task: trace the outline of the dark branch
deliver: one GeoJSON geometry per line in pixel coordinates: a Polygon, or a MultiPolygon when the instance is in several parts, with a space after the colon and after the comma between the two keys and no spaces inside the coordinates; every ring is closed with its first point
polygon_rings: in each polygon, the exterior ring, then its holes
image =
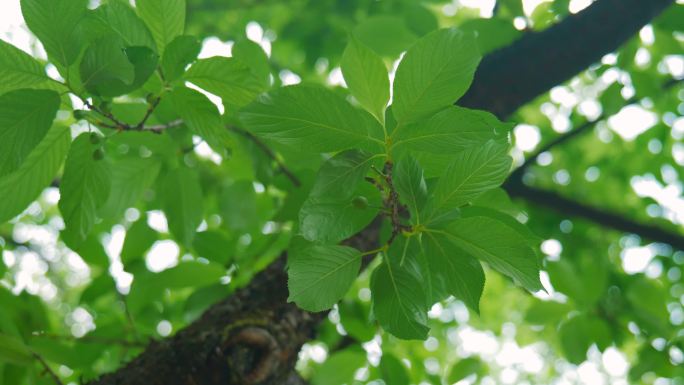
{"type": "Polygon", "coordinates": [[[568,16],[561,22],[541,32],[531,32],[509,46],[492,53],[483,59],[476,73],[473,85],[468,93],[457,103],[465,107],[488,110],[501,118],[508,117],[517,109],[555,86],[563,83],[601,59],[604,55],[613,51],[635,34],[647,23],[671,4],[675,0],[599,0],[578,14],[568,16]]]}
{"type": "Polygon", "coordinates": [[[547,207],[569,217],[583,218],[612,229],[628,233],[636,234],[643,238],[653,241],[669,244],[675,249],[684,250],[684,237],[680,234],[655,225],[641,223],[617,214],[567,198],[555,192],[528,186],[521,183],[506,183],[505,190],[513,197],[518,197],[534,204],[547,207]]]}

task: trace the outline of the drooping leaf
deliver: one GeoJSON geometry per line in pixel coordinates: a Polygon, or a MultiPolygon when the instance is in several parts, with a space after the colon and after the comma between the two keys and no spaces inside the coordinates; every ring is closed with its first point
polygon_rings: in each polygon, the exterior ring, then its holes
{"type": "Polygon", "coordinates": [[[184,79],[211,93],[221,97],[225,105],[231,105],[237,107],[241,107],[251,102],[264,88],[263,84],[252,72],[246,64],[233,58],[219,57],[213,57],[199,60],[192,65],[184,75],[184,79]]]}
{"type": "Polygon", "coordinates": [[[382,375],[382,378],[386,384],[399,385],[409,385],[410,381],[407,369],[397,357],[389,353],[383,353],[380,363],[378,367],[382,375]]]}
{"type": "Polygon", "coordinates": [[[431,207],[427,209],[432,217],[436,213],[460,207],[471,201],[481,194],[502,184],[509,172],[512,160],[507,154],[508,146],[489,141],[486,145],[469,149],[458,153],[453,160],[435,186],[431,207]]]}
{"type": "Polygon", "coordinates": [[[437,231],[447,236],[451,242],[460,249],[473,256],[487,263],[496,270],[512,278],[524,287],[531,291],[541,290],[542,286],[539,277],[539,261],[534,251],[528,244],[528,241],[517,232],[503,223],[487,217],[470,217],[456,220],[443,231],[437,231]]]}
{"type": "Polygon", "coordinates": [[[184,167],[169,171],[163,182],[163,208],[168,220],[169,229],[176,239],[189,247],[192,243],[197,228],[202,220],[203,214],[203,196],[197,173],[194,170],[184,167]]]}
{"type": "Polygon", "coordinates": [[[384,263],[375,269],[372,275],[370,284],[372,295],[372,303],[373,313],[384,330],[401,339],[426,339],[429,328],[427,326],[427,315],[428,307],[425,296],[421,289],[421,282],[414,274],[396,265],[384,263]]]}
{"type": "Polygon", "coordinates": [[[300,233],[308,240],[332,244],[336,243],[353,235],[369,224],[377,214],[377,209],[381,204],[380,194],[370,183],[362,183],[350,198],[342,199],[311,196],[305,201],[299,214],[300,233]]]}
{"type": "Polygon", "coordinates": [[[358,275],[361,264],[361,252],[353,248],[343,246],[321,245],[312,245],[304,248],[298,248],[288,254],[288,277],[289,301],[295,302],[300,307],[308,311],[317,312],[329,309],[342,298],[358,275]]]}
{"type": "Polygon", "coordinates": [[[404,125],[392,132],[393,142],[393,151],[400,153],[408,151],[418,151],[439,154],[452,153],[483,145],[491,139],[501,143],[507,143],[507,137],[510,127],[506,124],[502,123],[492,115],[483,111],[472,110],[456,106],[450,106],[426,120],[410,125],[404,125]]]}
{"type": "Polygon", "coordinates": [[[158,233],[149,227],[146,216],[143,216],[132,224],[130,228],[126,232],[123,245],[121,251],[121,260],[124,265],[127,266],[132,262],[143,258],[145,253],[158,239],[158,233]]]}
{"type": "Polygon", "coordinates": [[[394,83],[393,104],[393,113],[398,122],[405,124],[427,116],[454,103],[463,95],[470,85],[476,68],[480,60],[480,55],[473,35],[462,33],[454,29],[443,29],[431,33],[423,37],[408,50],[397,69],[394,83]]]}
{"type": "Polygon", "coordinates": [[[351,197],[358,186],[362,181],[376,158],[371,154],[358,150],[347,150],[337,154],[324,163],[317,174],[310,196],[331,199],[346,199],[351,197]]]}
{"type": "Polygon", "coordinates": [[[425,273],[430,274],[431,281],[434,289],[433,300],[440,301],[451,295],[461,300],[470,308],[479,314],[479,302],[484,288],[485,278],[484,272],[479,262],[475,259],[452,245],[448,238],[440,234],[435,234],[428,232],[422,236],[422,242],[426,263],[430,270],[425,273]]]}
{"type": "Polygon", "coordinates": [[[158,273],[152,273],[148,271],[136,278],[133,283],[128,298],[128,304],[131,312],[138,312],[147,305],[160,299],[165,289],[181,289],[191,287],[205,287],[219,283],[221,277],[226,276],[226,269],[218,263],[208,263],[193,261],[185,261],[180,263],[176,266],[162,271],[158,273]]]}
{"type": "Polygon", "coordinates": [[[158,175],[161,167],[161,163],[158,158],[148,158],[132,157],[118,160],[111,165],[111,190],[108,198],[100,211],[103,218],[110,218],[116,220],[129,208],[135,206],[138,201],[142,198],[144,192],[151,186],[158,175]]]}
{"type": "Polygon", "coordinates": [[[196,233],[193,243],[193,247],[199,256],[213,262],[216,262],[225,265],[233,258],[235,253],[236,239],[230,238],[221,232],[209,230],[196,233]]]}
{"type": "Polygon", "coordinates": [[[98,145],[92,143],[90,137],[97,134],[83,133],[74,140],[65,163],[64,174],[60,182],[60,193],[59,208],[65,223],[65,229],[62,234],[67,244],[73,248],[78,246],[88,235],[98,216],[98,210],[106,201],[110,193],[111,181],[111,171],[106,161],[97,156],[96,152],[101,150],[98,145]]]}
{"type": "Polygon", "coordinates": [[[312,152],[331,152],[356,147],[364,148],[373,145],[377,148],[385,145],[381,141],[370,137],[371,132],[383,131],[377,121],[364,111],[356,109],[335,93],[319,86],[297,85],[281,88],[260,97],[253,103],[245,108],[240,116],[242,121],[252,132],[265,139],[293,147],[301,151],[312,152]]]}
{"type": "Polygon", "coordinates": [[[232,57],[242,62],[248,66],[250,70],[263,85],[265,87],[269,86],[271,70],[268,57],[260,45],[248,39],[241,39],[236,41],[232,48],[232,57]]]}
{"type": "Polygon", "coordinates": [[[82,48],[81,43],[83,39],[79,28],[79,24],[87,12],[88,0],[21,0],[21,8],[24,19],[30,30],[39,38],[48,54],[52,58],[62,65],[67,66],[75,62],[82,48]]]}
{"type": "Polygon", "coordinates": [[[449,383],[453,383],[458,382],[467,377],[473,374],[480,376],[485,370],[484,364],[479,358],[475,357],[468,357],[458,361],[457,363],[452,366],[447,377],[449,383]]]}
{"type": "Polygon", "coordinates": [[[186,4],[185,0],[136,0],[136,6],[138,13],[150,29],[158,48],[158,52],[163,53],[167,45],[177,36],[181,35],[184,31],[186,10],[186,4]]]}
{"type": "Polygon", "coordinates": [[[380,122],[384,122],[384,114],[385,108],[389,100],[389,80],[386,67],[381,58],[374,52],[357,39],[352,37],[343,54],[340,65],[346,83],[351,93],[365,109],[374,115],[380,122]]]}
{"type": "Polygon", "coordinates": [[[220,114],[216,106],[203,94],[195,90],[184,87],[177,87],[171,93],[166,96],[177,113],[188,127],[205,140],[216,150],[221,152],[231,144],[231,139],[227,129],[223,124],[220,114]]]}
{"type": "Polygon", "coordinates": [[[414,157],[408,156],[401,159],[394,167],[393,174],[393,182],[401,201],[407,204],[411,215],[411,220],[416,224],[420,224],[420,211],[423,207],[427,199],[427,186],[423,174],[423,170],[414,157]]]}
{"type": "Polygon", "coordinates": [[[356,348],[350,348],[333,354],[320,366],[314,369],[314,373],[311,379],[312,385],[347,384],[353,383],[355,372],[366,363],[366,354],[363,350],[356,348]]]}
{"type": "Polygon", "coordinates": [[[10,174],[0,178],[0,201],[0,222],[4,222],[19,214],[50,184],[60,168],[68,151],[70,143],[70,136],[68,127],[56,123],[48,132],[43,139],[31,152],[17,170],[10,174]]]}
{"type": "Polygon", "coordinates": [[[9,91],[24,88],[28,88],[42,84],[49,80],[42,65],[28,54],[16,47],[0,39],[0,76],[3,80],[0,83],[0,95],[9,91]]]}
{"type": "Polygon", "coordinates": [[[0,177],[17,170],[29,154],[45,136],[53,122],[60,103],[59,95],[55,91],[43,90],[20,89],[0,95],[0,177]]]}
{"type": "Polygon", "coordinates": [[[101,5],[86,18],[84,23],[88,28],[88,33],[98,36],[116,35],[122,40],[125,46],[137,46],[146,47],[156,52],[157,48],[154,40],[149,30],[145,24],[138,16],[133,8],[129,5],[122,1],[110,1],[101,5]]]}
{"type": "Polygon", "coordinates": [[[79,67],[81,79],[86,90],[96,95],[109,96],[118,96],[132,91],[141,86],[149,78],[156,68],[158,57],[151,49],[144,47],[127,47],[120,38],[113,36],[106,36],[92,42],[86,51],[79,67]]]}
{"type": "Polygon", "coordinates": [[[399,17],[390,15],[378,15],[366,19],[354,28],[353,35],[366,45],[379,54],[387,57],[396,58],[412,44],[416,40],[416,36],[408,27],[403,19],[399,17]]]}
{"type": "Polygon", "coordinates": [[[201,42],[194,36],[183,35],[177,37],[168,44],[162,58],[161,66],[164,76],[167,81],[172,81],[181,77],[185,70],[185,67],[195,61],[201,49],[201,42]]]}

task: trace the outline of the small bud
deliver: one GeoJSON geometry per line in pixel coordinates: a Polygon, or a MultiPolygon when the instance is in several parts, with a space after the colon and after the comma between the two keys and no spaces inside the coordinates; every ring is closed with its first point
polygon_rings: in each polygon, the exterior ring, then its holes
{"type": "Polygon", "coordinates": [[[85,111],[81,110],[74,110],[72,114],[73,114],[73,116],[76,120],[80,120],[85,119],[86,115],[85,111]]]}
{"type": "Polygon", "coordinates": [[[368,201],[365,197],[361,196],[356,196],[352,201],[352,205],[356,208],[360,209],[364,209],[368,207],[368,201]]]}
{"type": "Polygon", "coordinates": [[[90,143],[97,145],[98,144],[101,142],[101,139],[99,135],[95,133],[91,133],[89,136],[90,143]]]}
{"type": "Polygon", "coordinates": [[[93,159],[97,161],[102,160],[104,157],[104,152],[100,147],[93,152],[93,159]]]}

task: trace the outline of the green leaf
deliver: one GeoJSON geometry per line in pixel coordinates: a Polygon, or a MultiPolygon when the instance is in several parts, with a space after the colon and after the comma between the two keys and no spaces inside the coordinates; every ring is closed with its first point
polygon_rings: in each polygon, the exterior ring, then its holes
{"type": "Polygon", "coordinates": [[[0,222],[4,222],[19,214],[50,184],[60,168],[69,148],[71,140],[68,127],[57,124],[52,127],[43,139],[27,157],[19,168],[10,174],[0,178],[0,202],[0,222]]]}
{"type": "Polygon", "coordinates": [[[121,261],[126,266],[130,265],[132,261],[142,259],[144,255],[159,238],[158,233],[148,226],[146,216],[143,216],[132,224],[130,228],[126,232],[121,252],[121,261]]]}
{"type": "Polygon", "coordinates": [[[372,303],[373,313],[384,330],[401,339],[426,339],[429,329],[427,325],[427,316],[428,306],[424,293],[420,290],[422,283],[413,273],[396,265],[391,265],[387,263],[383,263],[374,270],[371,279],[372,303]]]}
{"type": "Polygon", "coordinates": [[[572,306],[566,303],[562,303],[553,301],[546,301],[536,300],[527,310],[525,314],[525,322],[535,325],[550,325],[554,326],[568,314],[572,310],[572,306]]]}
{"type": "Polygon", "coordinates": [[[393,355],[384,351],[383,353],[378,367],[381,373],[383,381],[387,384],[398,385],[409,385],[410,381],[407,369],[401,361],[393,355]]]}
{"type": "Polygon", "coordinates": [[[378,15],[366,19],[357,26],[353,31],[353,35],[374,51],[383,56],[396,58],[412,44],[416,40],[416,36],[407,26],[403,19],[397,16],[385,15],[378,15]]]}
{"type": "Polygon", "coordinates": [[[381,204],[380,194],[370,183],[362,183],[351,198],[343,199],[311,196],[304,202],[299,215],[300,232],[305,239],[331,244],[337,243],[355,234],[369,224],[377,214],[377,209],[381,204]]]}
{"type": "Polygon", "coordinates": [[[480,52],[484,55],[503,47],[507,46],[517,39],[522,35],[522,31],[516,29],[511,21],[506,19],[493,17],[494,18],[470,19],[459,25],[459,29],[465,32],[476,32],[477,36],[477,41],[480,52]]]}
{"type": "Polygon", "coordinates": [[[447,377],[449,383],[455,383],[460,381],[473,374],[480,376],[485,370],[482,362],[479,358],[475,357],[468,357],[458,361],[457,363],[453,365],[447,377]]]}
{"type": "Polygon", "coordinates": [[[222,277],[226,275],[226,269],[221,265],[214,263],[206,263],[194,261],[185,261],[180,263],[176,266],[165,270],[159,273],[154,273],[148,272],[137,274],[128,297],[128,303],[131,312],[135,313],[141,310],[151,302],[160,300],[165,289],[182,289],[192,287],[203,287],[213,285],[218,283],[222,277]]]}
{"type": "Polygon", "coordinates": [[[289,294],[288,301],[294,302],[300,307],[308,311],[317,312],[329,309],[344,296],[358,275],[361,264],[361,252],[351,247],[324,245],[312,245],[304,248],[298,248],[288,254],[288,284],[289,294]]]}
{"type": "Polygon", "coordinates": [[[236,239],[232,239],[218,231],[210,231],[197,232],[193,243],[193,247],[199,256],[213,262],[225,265],[232,259],[235,253],[236,243],[236,239]]]}
{"type": "Polygon", "coordinates": [[[185,22],[186,8],[186,4],[185,0],[136,0],[136,6],[138,13],[148,26],[154,38],[160,53],[164,52],[167,45],[176,37],[183,33],[185,22]]]}
{"type": "Polygon", "coordinates": [[[18,365],[25,365],[30,363],[33,361],[33,357],[28,347],[17,337],[12,336],[0,333],[0,362],[6,362],[18,365]]]}
{"type": "Polygon", "coordinates": [[[250,69],[250,70],[265,87],[269,86],[271,70],[268,57],[260,45],[248,39],[243,39],[236,41],[232,48],[232,57],[246,64],[250,69]]]}
{"type": "Polygon", "coordinates": [[[186,66],[194,62],[201,50],[201,43],[196,37],[192,36],[183,35],[177,37],[167,46],[163,56],[161,66],[164,76],[167,81],[172,81],[181,77],[185,70],[186,66]]]}
{"type": "Polygon", "coordinates": [[[87,21],[88,33],[100,36],[115,35],[123,41],[124,45],[129,47],[135,46],[147,47],[156,53],[157,49],[154,40],[149,30],[145,24],[137,15],[132,7],[124,1],[110,1],[102,5],[92,12],[86,20],[87,21]]]}
{"type": "Polygon", "coordinates": [[[473,147],[482,146],[490,140],[494,140],[501,143],[507,143],[510,126],[501,122],[492,114],[482,111],[472,110],[456,106],[451,106],[436,114],[427,120],[413,124],[400,126],[392,133],[393,141],[392,150],[398,153],[403,153],[407,151],[418,151],[439,154],[451,153],[468,150],[473,147]]]}
{"type": "Polygon", "coordinates": [[[376,152],[385,144],[381,141],[370,137],[368,133],[382,131],[378,122],[369,114],[353,107],[337,94],[320,86],[296,85],[281,88],[261,97],[244,109],[240,117],[247,128],[264,139],[291,146],[300,151],[311,152],[332,152],[357,147],[363,148],[373,145],[376,152]]]}
{"type": "Polygon", "coordinates": [[[351,197],[358,186],[363,180],[377,156],[374,156],[366,152],[358,150],[347,150],[337,154],[323,164],[318,173],[314,184],[310,194],[311,197],[318,197],[343,200],[351,197]]]}
{"type": "Polygon", "coordinates": [[[254,230],[259,223],[258,209],[257,204],[257,195],[251,180],[239,180],[232,184],[224,187],[220,199],[220,207],[222,217],[227,228],[237,231],[247,231],[254,230]]]}
{"type": "Polygon", "coordinates": [[[530,291],[542,290],[542,286],[539,277],[539,261],[534,251],[528,244],[527,240],[507,225],[499,221],[485,217],[471,217],[456,220],[443,231],[435,230],[430,231],[446,235],[456,247],[487,263],[496,270],[512,278],[530,291]]]}
{"type": "Polygon", "coordinates": [[[345,350],[332,354],[322,365],[314,369],[314,373],[311,379],[312,385],[348,384],[352,384],[356,371],[366,364],[366,354],[363,350],[356,348],[350,348],[345,350]]]}
{"type": "Polygon", "coordinates": [[[357,39],[352,37],[343,54],[340,65],[346,83],[351,93],[365,109],[374,115],[381,123],[384,122],[384,112],[389,100],[389,80],[387,70],[384,63],[380,57],[357,39]]]}
{"type": "Polygon", "coordinates": [[[120,89],[129,85],[133,82],[135,75],[135,69],[132,63],[128,59],[125,53],[123,41],[118,38],[110,37],[104,37],[93,42],[86,51],[80,65],[80,74],[83,85],[88,91],[98,94],[113,96],[118,94],[118,92],[112,92],[112,88],[120,89]]]}
{"type": "Polygon", "coordinates": [[[65,163],[64,173],[60,182],[60,199],[58,205],[65,223],[65,229],[62,234],[68,245],[73,248],[80,244],[86,238],[97,218],[98,210],[106,201],[110,192],[111,182],[111,172],[108,164],[102,159],[97,160],[94,155],[96,151],[101,151],[98,145],[91,143],[91,133],[83,133],[74,140],[65,163]]]}
{"type": "Polygon", "coordinates": [[[501,222],[510,228],[514,230],[521,236],[527,240],[529,246],[535,249],[537,249],[542,241],[540,237],[535,234],[526,226],[513,217],[507,214],[487,207],[475,206],[471,206],[462,210],[461,215],[464,218],[477,216],[478,217],[487,217],[501,222]]]}
{"type": "Polygon", "coordinates": [[[440,301],[451,295],[462,301],[469,307],[479,314],[479,302],[484,288],[485,276],[481,264],[474,258],[455,247],[446,236],[429,232],[425,232],[422,238],[422,244],[429,269],[428,273],[434,289],[432,302],[440,301]]]}
{"type": "Polygon", "coordinates": [[[263,83],[255,76],[247,65],[241,61],[232,58],[220,57],[213,57],[199,60],[192,65],[184,75],[184,79],[192,83],[205,90],[218,96],[223,100],[224,105],[230,106],[241,107],[253,101],[256,96],[264,89],[263,83]]]}
{"type": "Polygon", "coordinates": [[[167,97],[176,112],[183,120],[185,124],[198,135],[208,142],[216,150],[222,153],[226,147],[229,147],[231,143],[231,138],[226,127],[224,127],[220,114],[216,106],[203,94],[195,90],[184,87],[177,87],[167,97]]]}
{"type": "Polygon", "coordinates": [[[586,352],[592,344],[592,342],[586,332],[586,322],[585,317],[579,315],[571,318],[562,324],[558,330],[558,334],[564,354],[569,361],[574,364],[581,364],[586,358],[586,352]]]}
{"type": "Polygon", "coordinates": [[[110,218],[117,221],[123,213],[130,207],[134,207],[143,196],[144,192],[149,189],[157,177],[161,168],[161,161],[157,158],[148,158],[133,157],[117,160],[111,166],[111,190],[107,200],[99,212],[103,218],[110,218]]]}
{"type": "Polygon", "coordinates": [[[491,141],[484,145],[469,149],[458,153],[444,172],[443,176],[439,179],[434,189],[433,199],[430,207],[426,209],[431,215],[451,209],[458,208],[468,203],[481,194],[502,184],[509,172],[512,160],[507,154],[508,146],[491,141]]]}
{"type": "Polygon", "coordinates": [[[75,62],[81,51],[82,38],[80,34],[79,24],[87,12],[88,0],[21,0],[21,7],[25,22],[31,31],[40,39],[48,55],[62,65],[67,66],[75,62]]]}
{"type": "Polygon", "coordinates": [[[27,88],[42,84],[49,80],[42,65],[31,56],[20,49],[0,39],[0,76],[3,80],[0,83],[0,95],[9,91],[22,88],[27,88]]]}
{"type": "Polygon", "coordinates": [[[474,36],[470,34],[465,34],[453,29],[443,29],[431,33],[422,38],[408,50],[397,69],[394,83],[393,102],[393,113],[398,122],[405,124],[430,115],[435,112],[451,105],[461,97],[469,87],[480,59],[474,36]]]}
{"type": "Polygon", "coordinates": [[[169,229],[176,239],[187,246],[191,245],[197,228],[202,220],[203,214],[203,196],[197,173],[193,170],[184,167],[169,171],[163,183],[162,198],[164,211],[167,217],[169,229]]]}
{"type": "Polygon", "coordinates": [[[0,95],[0,177],[17,170],[29,154],[44,137],[52,124],[60,104],[60,97],[55,91],[43,90],[20,89],[0,95]]]}
{"type": "Polygon", "coordinates": [[[419,214],[427,199],[427,186],[424,178],[422,169],[416,160],[413,157],[409,156],[401,159],[394,167],[392,175],[394,185],[399,195],[401,201],[407,204],[411,215],[412,222],[416,224],[420,224],[420,218],[419,214]]]}
{"type": "Polygon", "coordinates": [[[133,91],[144,84],[156,68],[158,57],[151,49],[144,47],[126,47],[120,38],[113,36],[108,36],[93,41],[87,49],[80,64],[79,71],[84,88],[95,95],[110,96],[118,96],[133,91]]]}

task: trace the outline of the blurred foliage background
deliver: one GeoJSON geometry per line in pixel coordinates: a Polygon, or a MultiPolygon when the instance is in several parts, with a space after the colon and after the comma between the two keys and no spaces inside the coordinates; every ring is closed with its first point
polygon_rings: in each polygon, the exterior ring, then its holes
{"type": "MultiPolygon", "coordinates": [[[[430,313],[432,333],[426,342],[402,341],[378,332],[369,321],[368,277],[363,276],[322,326],[318,338],[303,348],[297,368],[313,384],[373,383],[402,384],[684,384],[684,251],[577,218],[562,206],[555,210],[522,197],[511,203],[496,197],[543,239],[545,293],[529,294],[500,275],[488,272],[479,317],[455,299],[435,306],[430,313]]],[[[122,134],[107,142],[122,157],[144,159],[139,176],[155,184],[159,163],[145,155],[146,146],[156,146],[154,154],[168,149],[187,148],[177,159],[195,166],[202,190],[204,223],[191,245],[174,242],[164,220],[165,197],[146,189],[136,207],[96,224],[96,233],[77,254],[56,240],[62,224],[57,212],[58,190],[50,188],[16,220],[0,227],[0,327],[17,329],[69,384],[115,369],[141,351],[146,340],[168,336],[198,317],[209,305],[250,281],[251,276],[278,256],[292,236],[288,221],[305,196],[285,195],[289,181],[273,170],[269,160],[249,141],[235,134],[238,145],[226,159],[181,131],[171,144],[165,136],[140,146],[133,135],[122,134]],[[198,257],[212,263],[196,264],[198,257]]],[[[684,201],[681,169],[684,164],[684,92],[679,81],[684,77],[684,5],[676,4],[622,47],[582,73],[520,109],[509,120],[517,124],[513,132],[516,165],[531,157],[537,158],[523,171],[524,182],[641,223],[657,225],[684,236],[684,201]],[[583,133],[548,149],[544,145],[583,125],[583,133]]],[[[260,44],[268,55],[275,85],[307,81],[341,87],[339,60],[351,32],[392,64],[415,39],[436,28],[451,26],[476,31],[483,54],[507,45],[524,34],[542,30],[589,5],[590,1],[302,0],[188,0],[186,32],[203,38],[203,55],[230,55],[233,43],[249,39],[260,44]]],[[[51,384],[38,368],[0,363],[0,384],[51,384]]],[[[319,161],[283,151],[287,164],[306,184],[312,182],[319,161]]],[[[34,39],[22,38],[21,20],[11,20],[17,26],[1,37],[41,53],[34,39]]],[[[116,105],[118,116],[140,116],[140,106],[133,102],[116,105]]]]}

